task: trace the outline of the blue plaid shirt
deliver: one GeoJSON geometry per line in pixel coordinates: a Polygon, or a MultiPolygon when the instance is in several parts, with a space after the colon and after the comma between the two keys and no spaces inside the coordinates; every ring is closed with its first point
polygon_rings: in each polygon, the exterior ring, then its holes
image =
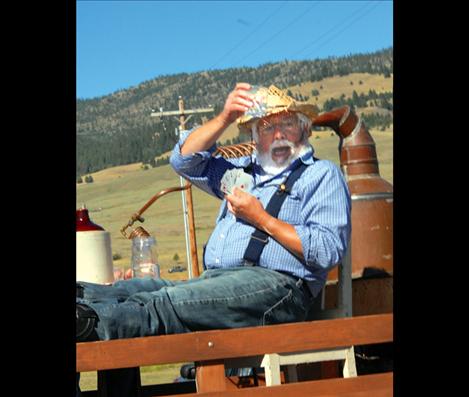
{"type": "Polygon", "coordinates": [[[220,181],[227,169],[247,167],[253,160],[252,174],[254,178],[254,186],[249,193],[255,196],[265,208],[278,187],[297,165],[299,161],[309,165],[294,185],[291,192],[284,202],[278,216],[279,219],[294,226],[302,244],[304,259],[300,260],[271,237],[260,256],[259,265],[271,269],[285,272],[306,280],[311,291],[315,297],[326,282],[328,271],[339,263],[345,253],[351,232],[351,200],[347,184],[340,170],[332,161],[313,159],[313,147],[278,175],[260,180],[265,173],[256,162],[255,155],[226,160],[220,156],[212,157],[215,146],[206,151],[183,156],[180,152],[180,148],[191,131],[185,131],[176,145],[170,158],[170,163],[176,172],[204,191],[222,200],[215,228],[207,243],[204,255],[204,264],[207,269],[243,266],[243,257],[254,229],[251,225],[227,211],[227,203],[220,189],[220,181]]]}

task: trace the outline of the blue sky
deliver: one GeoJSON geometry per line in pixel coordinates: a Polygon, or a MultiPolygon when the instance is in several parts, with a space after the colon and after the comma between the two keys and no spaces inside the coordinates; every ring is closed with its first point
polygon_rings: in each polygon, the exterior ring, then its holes
{"type": "Polygon", "coordinates": [[[289,0],[267,1],[96,1],[77,0],[77,98],[90,98],[110,94],[120,89],[125,89],[159,76],[245,66],[255,67],[266,63],[287,60],[310,60],[379,50],[393,45],[393,1],[295,1],[289,0]]]}

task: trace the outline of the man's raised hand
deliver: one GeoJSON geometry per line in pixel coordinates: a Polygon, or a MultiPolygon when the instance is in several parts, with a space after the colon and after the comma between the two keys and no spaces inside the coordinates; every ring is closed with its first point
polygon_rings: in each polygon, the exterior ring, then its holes
{"type": "Polygon", "coordinates": [[[253,95],[248,92],[251,88],[251,85],[248,83],[237,83],[235,89],[231,91],[227,98],[225,102],[224,108],[220,115],[224,122],[228,125],[232,123],[245,112],[254,105],[253,99],[254,99],[253,95]]]}

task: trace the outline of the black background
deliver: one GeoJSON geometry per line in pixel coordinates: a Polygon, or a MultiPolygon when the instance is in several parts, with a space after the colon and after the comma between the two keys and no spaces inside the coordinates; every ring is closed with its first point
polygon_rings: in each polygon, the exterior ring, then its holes
{"type": "MultiPolygon", "coordinates": [[[[2,155],[3,164],[1,181],[3,244],[1,291],[2,298],[1,327],[3,331],[4,363],[9,375],[3,377],[3,386],[12,390],[11,396],[32,392],[46,395],[75,396],[75,154],[76,14],[74,1],[48,1],[16,5],[16,9],[3,9],[5,23],[1,27],[4,39],[2,84],[3,104],[2,155]]],[[[394,226],[395,394],[405,396],[416,387],[420,396],[426,389],[435,394],[445,375],[457,370],[457,361],[449,358],[449,342],[443,330],[465,328],[449,314],[452,306],[444,286],[454,279],[465,279],[459,271],[467,262],[463,244],[453,242],[457,229],[439,223],[448,218],[450,207],[463,208],[452,201],[464,186],[448,184],[455,163],[454,146],[464,145],[464,130],[456,130],[457,122],[466,118],[463,106],[446,107],[431,81],[442,75],[444,65],[448,60],[462,62],[463,56],[458,52],[448,51],[447,45],[463,37],[454,35],[449,41],[441,37],[450,13],[452,25],[456,13],[447,5],[432,9],[426,4],[411,9],[408,2],[394,1],[394,226]],[[452,131],[457,136],[449,141],[440,138],[452,131]],[[448,255],[455,251],[460,257],[453,261],[448,255]],[[450,116],[441,121],[441,115],[450,116]]]]}
{"type": "Polygon", "coordinates": [[[7,2],[2,9],[2,74],[2,161],[4,169],[1,183],[2,211],[2,244],[0,289],[3,369],[2,384],[4,395],[75,396],[75,197],[75,79],[76,21],[75,1],[7,2]]]}

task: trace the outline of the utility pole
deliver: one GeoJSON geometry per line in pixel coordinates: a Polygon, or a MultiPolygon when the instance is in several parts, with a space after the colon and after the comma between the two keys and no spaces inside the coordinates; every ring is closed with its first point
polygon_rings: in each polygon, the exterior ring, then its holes
{"type": "MultiPolygon", "coordinates": [[[[193,209],[193,204],[191,184],[182,177],[180,177],[180,181],[181,187],[185,185],[187,189],[181,191],[182,197],[183,212],[186,244],[186,251],[188,267],[189,279],[200,275],[198,263],[196,242],[195,225],[193,209]]],[[[179,121],[179,137],[181,137],[181,132],[186,130],[186,124],[193,114],[213,112],[214,111],[213,107],[194,109],[184,109],[184,99],[179,95],[178,102],[179,111],[164,111],[156,112],[152,111],[151,117],[176,116],[175,118],[179,121]],[[185,115],[189,115],[187,119],[185,115]]]]}

